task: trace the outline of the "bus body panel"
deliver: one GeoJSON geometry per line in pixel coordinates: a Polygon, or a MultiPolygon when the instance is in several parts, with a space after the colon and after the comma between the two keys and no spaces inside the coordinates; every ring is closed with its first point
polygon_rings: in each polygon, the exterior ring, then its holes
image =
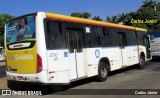
{"type": "Polygon", "coordinates": [[[37,60],[37,56],[36,52],[37,54],[36,50],[37,52],[36,44],[33,48],[29,49],[12,51],[6,50],[7,62],[8,68],[8,72],[22,74],[29,74],[36,73],[37,60]]]}
{"type": "MultiPolygon", "coordinates": [[[[70,65],[74,64],[74,60],[70,60],[71,62],[69,63],[68,57],[66,57],[64,53],[68,53],[68,50],[47,50],[47,54],[48,70],[48,77],[50,82],[53,83],[67,83],[69,82],[70,74],[70,70],[71,72],[72,68],[70,68],[69,64],[72,64],[70,65]]],[[[72,74],[76,74],[76,70],[75,69],[73,73],[72,71],[72,74]]]]}
{"type": "Polygon", "coordinates": [[[101,48],[90,48],[86,49],[86,56],[85,61],[86,59],[86,65],[88,69],[88,74],[87,76],[89,77],[94,76],[98,74],[98,65],[101,58],[108,58],[110,63],[111,69],[111,71],[114,70],[121,68],[122,64],[121,53],[119,47],[105,47],[101,48]]]}
{"type": "MultiPolygon", "coordinates": [[[[143,52],[145,56],[145,61],[147,61],[148,60],[146,56],[147,56],[146,49],[147,48],[141,45],[138,45],[138,49],[139,59],[140,57],[140,56],[143,52]]],[[[150,60],[150,59],[149,58],[149,60],[150,60]]]]}
{"type": "MultiPolygon", "coordinates": [[[[42,19],[46,17],[44,12],[38,12],[36,17],[35,20],[36,28],[35,32],[36,36],[35,44],[33,48],[17,50],[8,50],[6,46],[7,67],[11,65],[13,66],[13,69],[17,69],[17,72],[14,71],[14,73],[10,71],[7,70],[7,75],[8,79],[19,81],[23,81],[34,82],[48,83],[48,78],[47,63],[45,58],[42,59],[43,64],[42,67],[42,71],[38,73],[36,72],[37,68],[37,54],[41,56],[41,57],[45,57],[46,56],[46,52],[45,48],[42,44],[46,45],[45,44],[45,41],[41,39],[44,39],[44,30],[43,21],[42,19]],[[29,55],[29,57],[25,56],[28,55],[29,55]],[[20,76],[20,80],[19,78],[20,76]]],[[[6,41],[6,36],[5,38],[5,43],[6,41]]]]}
{"type": "Polygon", "coordinates": [[[31,15],[29,16],[23,16],[19,18],[17,18],[7,23],[5,30],[6,31],[5,35],[6,34],[5,40],[6,42],[5,46],[6,50],[7,71],[12,73],[25,74],[31,74],[36,73],[37,65],[37,47],[35,37],[35,32],[36,34],[35,27],[35,16],[31,15]]]}
{"type": "Polygon", "coordinates": [[[45,45],[46,47],[45,38],[44,24],[43,22],[44,20],[42,19],[46,18],[46,16],[44,12],[39,12],[37,13],[36,22],[36,33],[37,31],[36,35],[37,47],[37,53],[42,59],[42,72],[39,73],[39,76],[38,76],[41,81],[40,82],[44,83],[48,83],[49,79],[48,78],[48,68],[47,64],[48,66],[47,60],[46,49],[45,45]]]}
{"type": "Polygon", "coordinates": [[[42,60],[42,66],[43,64],[42,70],[46,70],[46,72],[48,68],[47,63],[48,65],[47,60],[46,49],[45,45],[46,47],[45,38],[44,23],[43,22],[44,20],[42,19],[46,18],[46,16],[44,12],[39,12],[37,13],[36,24],[36,29],[37,33],[36,34],[37,48],[37,53],[41,56],[42,60]]]}
{"type": "Polygon", "coordinates": [[[137,46],[127,46],[128,51],[127,49],[128,59],[128,65],[133,65],[138,63],[139,61],[138,57],[139,59],[138,53],[137,46]]]}

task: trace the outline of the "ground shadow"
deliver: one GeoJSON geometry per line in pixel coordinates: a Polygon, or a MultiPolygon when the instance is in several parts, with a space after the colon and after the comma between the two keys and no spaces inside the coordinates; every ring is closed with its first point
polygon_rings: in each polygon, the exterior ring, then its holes
{"type": "Polygon", "coordinates": [[[16,81],[8,81],[9,85],[8,85],[10,89],[17,91],[41,91],[43,96],[44,95],[58,94],[58,95],[66,91],[78,86],[90,83],[91,82],[95,81],[93,77],[85,79],[84,79],[70,83],[69,85],[55,85],[47,84],[43,85],[45,84],[35,83],[28,83],[16,81]]]}
{"type": "Polygon", "coordinates": [[[6,69],[3,65],[3,67],[0,67],[0,78],[6,77],[6,69]]]}
{"type": "Polygon", "coordinates": [[[152,57],[152,60],[150,61],[155,62],[160,62],[160,57],[152,57]]]}

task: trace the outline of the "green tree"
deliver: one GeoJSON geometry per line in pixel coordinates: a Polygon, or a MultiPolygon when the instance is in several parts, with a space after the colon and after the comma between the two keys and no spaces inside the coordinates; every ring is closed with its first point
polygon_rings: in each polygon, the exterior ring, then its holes
{"type": "Polygon", "coordinates": [[[103,21],[103,19],[99,16],[95,16],[91,19],[94,20],[99,21],[103,21]]]}
{"type": "Polygon", "coordinates": [[[14,16],[7,14],[0,14],[0,43],[2,47],[4,44],[4,29],[6,21],[8,21],[14,18],[14,16]]]}
{"type": "Polygon", "coordinates": [[[142,7],[148,7],[155,8],[155,7],[157,3],[156,1],[152,0],[147,0],[143,1],[143,3],[142,7]]]}
{"type": "Polygon", "coordinates": [[[85,12],[81,14],[83,18],[87,19],[91,18],[91,14],[89,12],[85,12]]]}
{"type": "Polygon", "coordinates": [[[82,18],[82,14],[79,12],[74,12],[70,14],[72,15],[71,16],[75,17],[82,18]]]}
{"type": "Polygon", "coordinates": [[[108,17],[107,15],[106,20],[106,21],[112,23],[117,23],[122,24],[126,23],[127,19],[128,20],[127,16],[129,15],[127,14],[123,13],[115,16],[108,17]]]}
{"type": "Polygon", "coordinates": [[[145,0],[140,8],[138,8],[138,10],[134,12],[126,13],[127,14],[123,13],[115,16],[110,17],[106,17],[106,21],[108,22],[117,23],[121,23],[127,25],[139,27],[148,29],[148,31],[160,30],[160,25],[159,25],[160,21],[160,2],[159,2],[152,0],[145,0]],[[153,20],[158,20],[159,22],[155,23],[131,23],[132,18],[133,19],[136,20],[140,19],[138,20],[143,20],[145,21],[146,19],[150,20],[155,19],[153,20]]]}
{"type": "Polygon", "coordinates": [[[118,23],[118,17],[117,16],[113,16],[109,17],[107,15],[106,20],[107,22],[114,23],[118,23]]]}
{"type": "Polygon", "coordinates": [[[127,16],[129,15],[127,14],[123,13],[118,15],[118,18],[117,22],[122,24],[126,23],[127,19],[128,20],[127,16]]]}
{"type": "Polygon", "coordinates": [[[158,21],[157,23],[131,23],[132,18],[133,19],[136,20],[140,19],[138,20],[144,20],[145,22],[146,18],[148,20],[153,20],[151,19],[156,20],[160,21],[158,20],[160,20],[160,2],[158,2],[151,0],[146,0],[142,3],[144,4],[135,12],[131,12],[127,14],[126,20],[127,21],[123,24],[128,25],[139,27],[148,29],[148,31],[160,30],[160,26],[158,21]]]}

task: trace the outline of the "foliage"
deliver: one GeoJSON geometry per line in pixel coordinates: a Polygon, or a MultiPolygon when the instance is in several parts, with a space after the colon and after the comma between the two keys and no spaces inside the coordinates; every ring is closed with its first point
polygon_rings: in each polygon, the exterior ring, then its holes
{"type": "Polygon", "coordinates": [[[92,20],[101,21],[103,21],[101,17],[100,19],[100,16],[94,16],[92,20]]]}
{"type": "Polygon", "coordinates": [[[84,12],[82,13],[78,12],[74,12],[70,14],[72,15],[70,16],[81,18],[89,19],[91,16],[92,15],[88,12],[84,12]]]}
{"type": "Polygon", "coordinates": [[[70,14],[72,15],[71,16],[75,17],[82,18],[82,14],[79,12],[74,12],[70,14]]]}
{"type": "MultiPolygon", "coordinates": [[[[143,20],[146,21],[146,19],[149,20],[157,20],[159,21],[160,19],[160,11],[159,9],[160,3],[157,2],[152,0],[146,0],[145,2],[144,0],[144,4],[136,11],[138,12],[132,12],[128,14],[130,18],[132,17],[132,19],[137,19],[143,20]]],[[[160,29],[159,22],[156,23],[143,23],[139,24],[135,23],[136,24],[130,23],[129,22],[131,19],[129,19],[128,22],[125,23],[127,25],[133,25],[139,27],[145,28],[149,30],[147,31],[153,31],[158,30],[160,29]]]]}
{"type": "Polygon", "coordinates": [[[106,20],[107,22],[114,23],[118,23],[118,17],[116,16],[108,17],[107,15],[106,20]]]}
{"type": "Polygon", "coordinates": [[[81,14],[83,18],[88,19],[92,18],[91,17],[91,14],[89,12],[85,12],[81,14]]]}
{"type": "Polygon", "coordinates": [[[108,22],[123,24],[133,26],[144,28],[148,29],[148,31],[160,30],[160,24],[159,26],[160,20],[160,2],[155,1],[151,0],[145,0],[143,3],[143,4],[137,11],[128,13],[125,14],[125,13],[120,14],[115,16],[109,17],[107,15],[106,20],[108,22]],[[155,20],[159,21],[156,23],[132,23],[131,21],[132,19],[136,20],[140,19],[138,20],[143,20],[144,22],[147,20],[145,19],[150,20],[155,20]]]}
{"type": "Polygon", "coordinates": [[[4,41],[4,29],[6,21],[10,21],[9,20],[14,18],[15,17],[8,14],[0,14],[0,47],[2,45],[3,47],[4,41]]]}

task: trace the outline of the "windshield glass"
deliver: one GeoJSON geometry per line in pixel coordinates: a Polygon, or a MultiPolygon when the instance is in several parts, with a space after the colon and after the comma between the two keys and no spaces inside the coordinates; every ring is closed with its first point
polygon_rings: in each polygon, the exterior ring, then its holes
{"type": "Polygon", "coordinates": [[[35,37],[35,16],[23,16],[25,17],[21,17],[10,22],[6,25],[6,42],[9,43],[10,43],[18,41],[22,41],[22,40],[24,41],[30,39],[34,39],[35,37]]]}

